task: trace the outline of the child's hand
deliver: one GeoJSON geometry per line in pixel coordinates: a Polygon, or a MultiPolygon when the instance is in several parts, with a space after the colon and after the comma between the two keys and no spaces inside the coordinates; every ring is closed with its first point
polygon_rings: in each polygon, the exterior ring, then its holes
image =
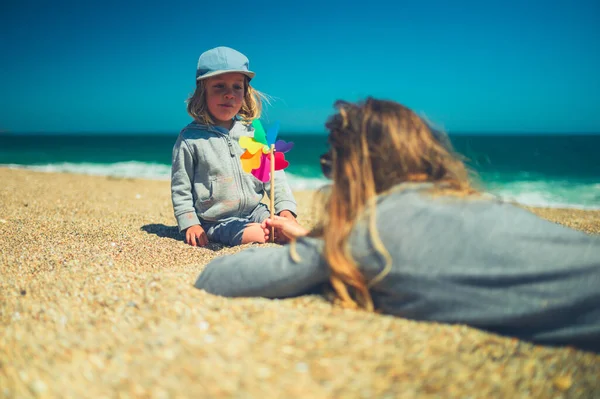
{"type": "Polygon", "coordinates": [[[203,228],[199,225],[195,225],[189,227],[186,231],[186,243],[194,247],[198,246],[202,247],[208,244],[208,239],[206,234],[203,228]]]}
{"type": "Polygon", "coordinates": [[[265,239],[267,242],[270,237],[271,227],[275,227],[275,238],[278,243],[288,243],[291,239],[307,235],[308,234],[308,230],[301,226],[291,214],[292,218],[288,218],[281,216],[274,216],[274,219],[269,218],[262,222],[261,226],[265,233],[265,239]]]}

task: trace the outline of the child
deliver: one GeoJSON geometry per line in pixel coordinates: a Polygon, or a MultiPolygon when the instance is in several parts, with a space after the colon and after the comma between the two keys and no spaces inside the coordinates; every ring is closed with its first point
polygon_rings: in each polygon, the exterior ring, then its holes
{"type": "MultiPolygon", "coordinates": [[[[270,194],[270,183],[263,183],[250,174],[243,171],[240,160],[243,151],[238,142],[241,136],[253,136],[254,130],[250,125],[253,120],[259,118],[262,106],[261,99],[262,94],[254,89],[249,83],[256,73],[249,71],[249,60],[242,53],[227,47],[218,47],[202,53],[199,58],[196,76],[196,90],[188,101],[187,110],[194,120],[181,131],[173,149],[171,183],[172,203],[180,232],[185,231],[185,242],[193,246],[205,246],[209,241],[222,243],[231,246],[253,242],[264,243],[266,239],[260,224],[271,214],[268,208],[262,201],[265,191],[270,194]]],[[[296,202],[287,183],[284,171],[275,171],[275,213],[295,221],[296,202]]]]}

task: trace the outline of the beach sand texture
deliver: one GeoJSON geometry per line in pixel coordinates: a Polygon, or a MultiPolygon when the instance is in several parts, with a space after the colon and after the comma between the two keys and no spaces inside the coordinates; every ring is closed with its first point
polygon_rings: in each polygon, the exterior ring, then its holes
{"type": "MultiPolygon", "coordinates": [[[[248,398],[407,398],[414,397],[533,398],[600,398],[600,356],[572,349],[542,347],[465,327],[415,322],[404,319],[337,308],[317,295],[277,301],[258,298],[230,299],[210,295],[192,287],[205,264],[213,258],[243,250],[215,245],[199,249],[185,245],[177,231],[170,201],[169,182],[44,173],[0,168],[0,397],[102,398],[117,397],[171,398],[180,397],[211,398],[231,397],[248,398]]],[[[600,211],[536,209],[532,211],[553,221],[595,234],[600,233],[600,211]]],[[[313,224],[312,192],[298,193],[301,223],[313,224]]]]}

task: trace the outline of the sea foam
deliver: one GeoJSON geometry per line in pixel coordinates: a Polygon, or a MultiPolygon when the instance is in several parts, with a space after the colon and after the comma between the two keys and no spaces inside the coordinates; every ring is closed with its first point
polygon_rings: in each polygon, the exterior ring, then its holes
{"type": "MultiPolygon", "coordinates": [[[[530,206],[558,208],[600,209],[600,182],[592,181],[579,181],[563,179],[534,178],[531,174],[523,173],[509,175],[485,174],[481,175],[481,188],[508,201],[530,206]]],[[[0,166],[48,172],[63,172],[90,175],[159,180],[169,180],[171,171],[170,165],[134,161],[105,164],[93,163],[54,163],[39,165],[28,165],[6,164],[0,166]]],[[[324,177],[307,176],[286,172],[290,187],[294,190],[312,190],[320,188],[329,183],[324,177]]]]}

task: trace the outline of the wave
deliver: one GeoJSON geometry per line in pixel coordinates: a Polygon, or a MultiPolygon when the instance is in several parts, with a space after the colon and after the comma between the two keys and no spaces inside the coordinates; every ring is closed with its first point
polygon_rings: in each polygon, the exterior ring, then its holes
{"type": "Polygon", "coordinates": [[[89,175],[147,179],[154,180],[169,180],[171,171],[170,165],[132,161],[127,162],[120,162],[108,164],[92,163],[54,163],[39,165],[24,165],[14,164],[0,165],[5,167],[32,170],[43,172],[60,173],[69,173],[89,175]]]}
{"type": "Polygon", "coordinates": [[[600,210],[600,183],[596,182],[569,180],[545,179],[547,180],[521,180],[498,182],[484,182],[484,186],[488,192],[492,193],[506,200],[533,207],[566,208],[594,210],[600,210]]]}
{"type": "MultiPolygon", "coordinates": [[[[0,164],[0,166],[9,168],[35,170],[36,171],[54,173],[69,173],[89,175],[147,179],[154,180],[169,180],[171,173],[171,166],[157,163],[149,163],[133,161],[127,162],[120,162],[108,164],[90,163],[54,163],[39,165],[0,164]]],[[[305,177],[286,172],[287,177],[291,188],[295,190],[310,190],[317,189],[329,183],[327,179],[315,177],[305,177]]]]}
{"type": "MultiPolygon", "coordinates": [[[[600,180],[592,181],[585,181],[574,179],[554,179],[544,178],[526,173],[504,174],[496,174],[492,173],[480,175],[483,190],[502,198],[507,201],[516,202],[527,206],[557,208],[568,208],[600,210],[600,180]]],[[[53,163],[38,165],[5,164],[0,166],[48,172],[61,172],[90,175],[159,180],[170,180],[171,165],[130,161],[106,164],[94,163],[53,163]]],[[[296,174],[286,171],[290,187],[294,190],[312,190],[320,188],[329,183],[325,178],[317,177],[318,173],[310,173],[303,165],[296,174]]]]}

